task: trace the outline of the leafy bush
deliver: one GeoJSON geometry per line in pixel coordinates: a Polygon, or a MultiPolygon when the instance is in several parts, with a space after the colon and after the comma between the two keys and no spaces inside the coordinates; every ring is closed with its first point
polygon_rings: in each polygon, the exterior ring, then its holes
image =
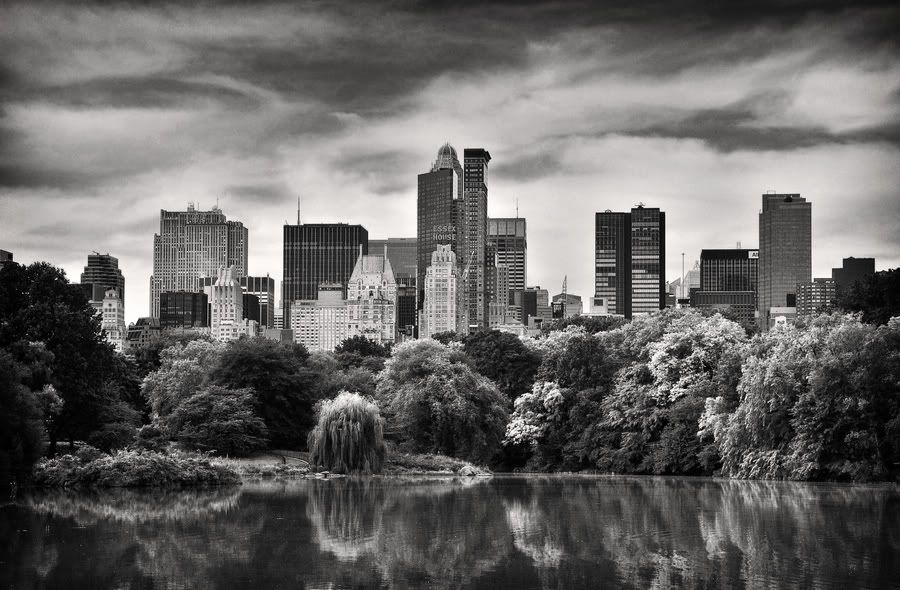
{"type": "Polygon", "coordinates": [[[312,466],[321,467],[336,473],[363,473],[368,474],[381,472],[385,455],[385,447],[383,437],[383,422],[377,405],[357,394],[343,391],[335,399],[323,401],[318,409],[318,423],[309,435],[310,460],[312,466]]]}
{"type": "Polygon", "coordinates": [[[212,385],[204,388],[190,398],[179,405],[167,420],[168,428],[174,439],[191,448],[206,451],[215,451],[223,455],[244,456],[267,446],[267,430],[264,421],[253,413],[254,393],[248,389],[233,389],[212,385]]]}
{"type": "Polygon", "coordinates": [[[155,424],[147,424],[138,429],[135,442],[136,446],[141,449],[160,452],[165,451],[168,446],[168,439],[159,427],[155,424]]]}
{"type": "Polygon", "coordinates": [[[76,487],[133,487],[158,486],[232,485],[240,483],[240,478],[236,471],[225,465],[203,456],[193,456],[181,454],[167,454],[138,450],[123,450],[111,455],[103,454],[94,458],[69,455],[43,460],[36,465],[34,472],[34,482],[36,486],[55,487],[71,486],[76,487]]]}

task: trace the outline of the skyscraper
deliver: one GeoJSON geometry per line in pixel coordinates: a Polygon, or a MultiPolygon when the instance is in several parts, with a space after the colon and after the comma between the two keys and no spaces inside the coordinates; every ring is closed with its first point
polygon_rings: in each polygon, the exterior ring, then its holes
{"type": "Polygon", "coordinates": [[[217,206],[208,211],[198,211],[190,203],[186,211],[160,211],[160,232],[154,236],[154,265],[151,280],[150,313],[152,318],[160,318],[160,293],[167,291],[200,291],[199,276],[216,276],[220,268],[234,267],[235,279],[247,275],[248,245],[248,231],[241,222],[229,221],[217,206]]]}
{"type": "Polygon", "coordinates": [[[397,287],[390,260],[386,257],[386,245],[381,255],[363,255],[361,251],[349,281],[347,303],[349,337],[362,336],[381,345],[391,343],[395,340],[397,296],[397,287]]]}
{"type": "Polygon", "coordinates": [[[417,303],[419,310],[423,309],[425,297],[425,278],[426,270],[432,261],[432,255],[440,245],[448,245],[450,251],[455,252],[454,260],[461,264],[464,259],[459,250],[462,238],[461,227],[464,221],[463,210],[463,171],[454,148],[447,143],[440,148],[431,170],[418,176],[417,217],[417,288],[419,292],[417,303]]]}
{"type": "Polygon", "coordinates": [[[282,298],[284,318],[290,318],[290,306],[294,300],[316,300],[321,283],[342,283],[342,297],[346,298],[347,284],[354,267],[361,245],[364,254],[368,254],[368,232],[363,226],[340,223],[330,224],[301,224],[284,226],[282,298]]]}
{"type": "Polygon", "coordinates": [[[656,208],[649,208],[639,205],[627,213],[606,211],[597,213],[595,220],[595,300],[603,300],[602,304],[610,314],[622,315],[629,319],[635,314],[648,313],[665,308],[665,213],[656,208]]]}
{"type": "Polygon", "coordinates": [[[99,304],[103,301],[107,289],[114,288],[119,292],[120,304],[124,306],[124,291],[125,281],[122,273],[118,266],[118,259],[108,254],[95,253],[88,255],[88,263],[80,277],[81,285],[91,285],[89,299],[99,304]]]}
{"type": "Polygon", "coordinates": [[[771,193],[762,195],[762,209],[759,215],[759,277],[758,298],[759,324],[762,329],[767,330],[777,316],[791,316],[796,312],[796,284],[811,282],[811,204],[798,194],[780,194],[771,193]]]}
{"type": "Polygon", "coordinates": [[[487,278],[487,264],[493,264],[493,260],[488,260],[486,254],[488,227],[487,217],[488,197],[488,167],[491,157],[487,150],[480,148],[465,148],[464,153],[464,215],[462,229],[463,259],[461,263],[470,267],[466,279],[465,294],[468,305],[467,313],[470,326],[482,328],[487,326],[489,315],[488,306],[489,302],[487,278]]]}
{"type": "Polygon", "coordinates": [[[423,281],[424,288],[423,307],[421,312],[419,337],[424,338],[429,338],[433,335],[440,332],[457,330],[458,274],[456,255],[449,245],[438,245],[432,255],[431,264],[427,267],[425,277],[423,281]]]}
{"type": "Polygon", "coordinates": [[[524,290],[527,285],[527,251],[526,218],[488,218],[488,242],[494,245],[497,258],[497,264],[506,266],[509,272],[509,290],[524,290]]]}

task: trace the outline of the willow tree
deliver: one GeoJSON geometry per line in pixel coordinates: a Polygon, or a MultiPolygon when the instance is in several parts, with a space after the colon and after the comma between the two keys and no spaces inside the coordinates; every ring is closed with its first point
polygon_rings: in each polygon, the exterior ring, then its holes
{"type": "Polygon", "coordinates": [[[318,423],[309,434],[310,462],[315,467],[321,467],[336,473],[379,473],[382,469],[385,453],[385,447],[383,439],[383,421],[377,405],[357,393],[342,391],[332,400],[322,401],[318,411],[318,423]]]}

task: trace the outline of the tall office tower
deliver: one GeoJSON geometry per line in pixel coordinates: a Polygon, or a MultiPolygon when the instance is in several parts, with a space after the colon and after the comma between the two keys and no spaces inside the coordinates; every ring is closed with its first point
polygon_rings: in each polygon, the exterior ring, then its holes
{"type": "Polygon", "coordinates": [[[488,218],[488,243],[494,245],[497,258],[497,264],[507,266],[509,275],[509,289],[514,290],[524,290],[527,285],[527,251],[526,218],[488,218]]]}
{"type": "Polygon", "coordinates": [[[828,277],[824,278],[816,278],[809,282],[796,284],[796,313],[797,317],[806,317],[829,311],[833,308],[835,299],[835,289],[836,285],[834,279],[828,277]]]}
{"type": "Polygon", "coordinates": [[[347,301],[342,295],[347,286],[343,283],[329,283],[325,282],[320,284],[316,299],[294,301],[291,307],[290,324],[295,342],[302,344],[310,351],[333,351],[337,345],[349,337],[349,314],[347,301]]]}
{"type": "Polygon", "coordinates": [[[856,282],[862,283],[868,278],[875,274],[875,258],[857,258],[851,257],[843,259],[842,268],[832,268],[832,275],[835,285],[835,296],[840,297],[851,289],[856,282]]]}
{"type": "Polygon", "coordinates": [[[160,328],[164,330],[179,330],[209,328],[208,308],[209,304],[208,294],[201,292],[191,292],[181,291],[179,292],[163,292],[160,297],[160,315],[159,320],[160,328]]]}
{"type": "Polygon", "coordinates": [[[415,332],[416,318],[417,276],[417,260],[418,238],[389,238],[385,239],[369,240],[369,251],[374,252],[383,251],[385,247],[395,278],[397,289],[396,333],[395,340],[400,341],[413,336],[415,332]]]}
{"type": "Polygon", "coordinates": [[[361,336],[382,345],[394,342],[396,326],[397,286],[390,261],[387,256],[387,247],[383,246],[384,255],[362,255],[362,247],[348,285],[347,305],[348,315],[348,327],[350,337],[361,336]]]}
{"type": "Polygon", "coordinates": [[[159,318],[160,310],[160,296],[161,292],[190,291],[196,292],[201,290],[198,279],[202,276],[216,276],[220,268],[234,267],[235,278],[248,275],[248,231],[241,222],[229,221],[217,206],[208,211],[198,211],[190,203],[186,211],[160,211],[160,233],[154,236],[154,266],[151,278],[150,317],[159,318]]]}
{"type": "Polygon", "coordinates": [[[438,245],[433,253],[423,281],[424,287],[423,307],[421,313],[419,328],[419,338],[429,338],[433,335],[440,332],[457,330],[458,275],[457,258],[450,245],[438,245]]]}
{"type": "Polygon", "coordinates": [[[811,282],[811,203],[797,194],[781,194],[770,193],[762,195],[762,209],[759,215],[759,276],[758,297],[759,325],[765,331],[780,317],[790,317],[796,313],[796,284],[811,282]]]}
{"type": "Polygon", "coordinates": [[[465,262],[470,267],[466,280],[465,295],[468,302],[468,318],[470,327],[483,328],[488,325],[489,311],[488,307],[489,301],[487,277],[487,265],[494,263],[486,257],[488,229],[487,209],[488,205],[488,164],[491,158],[487,150],[480,148],[465,148],[464,153],[464,218],[462,228],[465,262]]]}
{"type": "Polygon", "coordinates": [[[492,327],[509,323],[510,289],[510,275],[509,268],[504,264],[500,264],[495,243],[489,243],[487,248],[488,252],[488,259],[491,263],[487,265],[487,276],[489,303],[489,326],[492,327]]]}
{"type": "Polygon", "coordinates": [[[89,299],[99,311],[101,307],[107,290],[111,288],[118,290],[121,305],[124,306],[124,293],[125,279],[118,265],[118,259],[108,254],[94,253],[88,255],[88,263],[80,277],[81,285],[91,285],[85,289],[86,294],[90,291],[89,299]]]}
{"type": "Polygon", "coordinates": [[[699,289],[691,293],[691,306],[703,310],[712,311],[729,312],[745,327],[752,326],[756,320],[759,261],[759,249],[703,249],[701,253],[700,266],[699,289]]]}
{"type": "MultiPolygon", "coordinates": [[[[417,287],[418,291],[417,308],[420,312],[424,307],[425,276],[427,267],[431,264],[432,255],[439,245],[448,245],[455,254],[459,264],[463,264],[465,260],[464,254],[460,253],[461,228],[464,221],[463,210],[463,171],[454,148],[448,144],[444,144],[439,150],[431,171],[418,175],[417,218],[417,287]]],[[[457,315],[462,311],[457,309],[457,315]]]]}
{"type": "Polygon", "coordinates": [[[597,213],[595,220],[595,303],[606,308],[610,314],[621,315],[630,319],[635,314],[646,314],[664,308],[666,295],[664,275],[665,263],[665,213],[656,208],[646,208],[640,205],[625,213],[608,211],[597,213]]]}
{"type": "Polygon", "coordinates": [[[290,307],[295,300],[314,300],[318,295],[320,283],[339,283],[343,285],[342,296],[346,298],[347,283],[353,270],[358,255],[359,247],[363,246],[363,253],[368,254],[368,232],[363,226],[340,223],[329,224],[301,224],[284,226],[282,299],[285,318],[290,318],[290,307]]]}
{"type": "Polygon", "coordinates": [[[210,320],[211,326],[211,334],[214,339],[221,341],[228,341],[236,339],[246,332],[243,325],[243,291],[237,278],[234,267],[219,269],[216,282],[212,285],[210,298],[211,314],[210,320]]]}
{"type": "Polygon", "coordinates": [[[106,340],[115,347],[116,351],[122,353],[124,349],[127,332],[124,316],[124,304],[117,289],[113,287],[107,289],[102,300],[102,312],[101,327],[106,333],[106,340]]]}
{"type": "Polygon", "coordinates": [[[249,315],[245,309],[245,317],[251,317],[259,321],[260,327],[265,328],[270,328],[274,327],[275,291],[275,280],[267,275],[264,277],[260,276],[254,277],[241,277],[239,281],[244,291],[245,295],[250,295],[255,296],[258,300],[256,307],[249,315]]]}

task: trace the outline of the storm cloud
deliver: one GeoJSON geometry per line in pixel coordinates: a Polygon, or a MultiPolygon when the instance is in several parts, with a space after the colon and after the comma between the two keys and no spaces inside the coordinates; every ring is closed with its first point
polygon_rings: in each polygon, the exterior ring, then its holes
{"type": "Polygon", "coordinates": [[[362,223],[372,237],[415,236],[416,175],[428,169],[440,144],[487,148],[492,154],[488,212],[495,217],[519,214],[529,219],[529,282],[555,291],[566,274],[570,291],[588,297],[593,291],[593,212],[624,209],[640,201],[667,211],[667,278],[680,276],[682,251],[690,265],[702,248],[756,245],[760,194],[770,189],[801,193],[813,203],[813,275],[824,276],[846,256],[875,256],[878,268],[900,266],[900,11],[889,2],[743,2],[720,4],[677,2],[599,3],[590,2],[380,3],[139,4],[11,2],[0,8],[0,245],[21,261],[47,260],[63,267],[75,281],[92,249],[119,256],[129,287],[128,321],[147,314],[153,243],[160,209],[183,209],[190,200],[205,208],[218,202],[229,218],[243,221],[250,228],[250,273],[281,276],[281,224],[296,219],[298,196],[304,221],[362,223]]]}

